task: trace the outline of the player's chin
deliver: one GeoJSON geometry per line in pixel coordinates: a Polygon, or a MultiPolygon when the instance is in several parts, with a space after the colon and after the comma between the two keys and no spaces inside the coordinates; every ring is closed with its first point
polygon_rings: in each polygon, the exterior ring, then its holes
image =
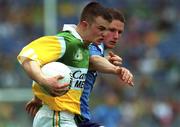
{"type": "Polygon", "coordinates": [[[113,41],[110,43],[110,47],[113,48],[115,47],[116,43],[117,42],[113,41]]]}
{"type": "Polygon", "coordinates": [[[101,42],[105,40],[103,39],[105,38],[102,37],[98,38],[96,42],[101,43],[101,42]]]}
{"type": "Polygon", "coordinates": [[[105,46],[110,49],[112,49],[116,46],[112,44],[110,45],[105,46]]]}

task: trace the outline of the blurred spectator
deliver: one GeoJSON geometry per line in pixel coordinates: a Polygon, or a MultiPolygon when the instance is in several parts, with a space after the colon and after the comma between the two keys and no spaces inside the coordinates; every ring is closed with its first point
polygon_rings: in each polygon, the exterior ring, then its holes
{"type": "Polygon", "coordinates": [[[158,103],[154,103],[153,109],[153,113],[156,119],[158,120],[161,127],[170,127],[172,126],[173,114],[172,107],[168,104],[164,102],[156,102],[158,103]]]}
{"type": "Polygon", "coordinates": [[[110,90],[104,91],[104,93],[103,98],[105,102],[105,104],[102,104],[96,107],[93,111],[92,116],[92,120],[96,121],[94,122],[100,123],[104,126],[107,127],[118,127],[118,126],[121,121],[121,113],[118,107],[119,103],[119,99],[115,92],[111,91],[111,89],[108,89],[110,90]]]}

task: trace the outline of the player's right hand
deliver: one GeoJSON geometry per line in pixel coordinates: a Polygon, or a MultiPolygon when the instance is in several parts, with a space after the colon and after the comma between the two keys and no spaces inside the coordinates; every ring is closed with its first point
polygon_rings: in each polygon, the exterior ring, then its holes
{"type": "Polygon", "coordinates": [[[60,75],[52,77],[46,77],[43,82],[43,83],[40,84],[47,89],[49,94],[55,97],[56,96],[61,96],[65,94],[69,89],[69,84],[65,83],[67,84],[62,84],[58,82],[60,80],[64,78],[65,77],[63,77],[60,75]]]}
{"type": "Polygon", "coordinates": [[[108,56],[108,61],[113,64],[113,65],[118,66],[122,65],[122,58],[115,54],[111,51],[109,51],[108,56]]]}

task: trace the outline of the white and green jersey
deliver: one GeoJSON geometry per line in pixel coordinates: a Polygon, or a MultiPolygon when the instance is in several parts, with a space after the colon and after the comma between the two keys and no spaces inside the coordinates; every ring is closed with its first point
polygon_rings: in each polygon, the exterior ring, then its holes
{"type": "Polygon", "coordinates": [[[40,86],[36,83],[33,84],[33,91],[36,96],[42,100],[45,104],[49,106],[50,109],[58,111],[68,111],[72,113],[79,114],[81,114],[80,109],[80,100],[82,93],[83,87],[85,80],[89,64],[89,51],[87,46],[86,48],[82,40],[76,31],[68,30],[66,31],[60,32],[58,35],[54,36],[45,36],[33,41],[23,48],[23,49],[18,56],[18,59],[20,63],[24,63],[22,62],[27,59],[31,59],[36,61],[42,66],[47,63],[54,61],[58,61],[63,63],[67,65],[72,71],[71,77],[72,79],[71,88],[65,95],[56,97],[53,97],[43,92],[43,91],[40,86]]]}

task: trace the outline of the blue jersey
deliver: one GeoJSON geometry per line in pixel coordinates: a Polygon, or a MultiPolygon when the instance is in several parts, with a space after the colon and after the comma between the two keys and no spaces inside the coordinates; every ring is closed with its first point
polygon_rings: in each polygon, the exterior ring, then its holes
{"type": "MultiPolygon", "coordinates": [[[[95,82],[97,76],[97,72],[95,71],[88,71],[85,82],[84,87],[84,89],[82,93],[81,100],[80,98],[81,103],[80,108],[81,106],[81,114],[85,119],[90,120],[91,115],[90,117],[89,101],[89,97],[95,82]]],[[[98,45],[92,44],[89,46],[90,56],[90,57],[94,55],[104,56],[104,46],[103,44],[96,46],[98,45]]]]}

